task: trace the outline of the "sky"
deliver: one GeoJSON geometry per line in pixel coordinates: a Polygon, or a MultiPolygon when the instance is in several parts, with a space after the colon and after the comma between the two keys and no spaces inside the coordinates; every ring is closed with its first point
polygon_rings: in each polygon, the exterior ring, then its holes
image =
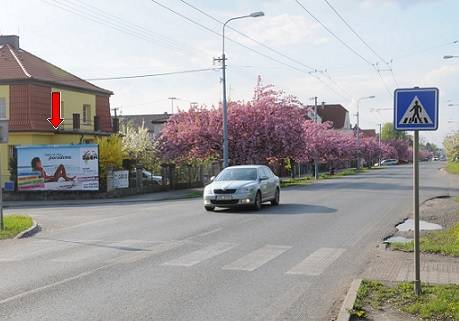
{"type": "MultiPolygon", "coordinates": [[[[394,88],[427,87],[438,87],[440,91],[440,125],[438,131],[420,133],[423,140],[440,144],[446,134],[459,129],[459,58],[444,60],[443,55],[459,55],[459,26],[459,0],[298,0],[303,7],[295,0],[153,0],[0,0],[0,34],[19,34],[22,48],[84,79],[163,73],[220,67],[212,60],[221,56],[221,24],[210,17],[220,21],[262,10],[266,16],[232,21],[229,26],[250,37],[245,37],[231,29],[227,29],[226,55],[228,59],[227,81],[229,98],[233,100],[247,100],[251,98],[257,77],[261,76],[264,84],[272,84],[289,94],[296,95],[306,104],[312,103],[311,98],[317,95],[319,102],[340,103],[350,111],[353,125],[359,97],[372,96],[376,98],[360,101],[360,123],[362,128],[377,128],[379,123],[391,121],[393,117],[393,92],[394,88]],[[204,15],[192,6],[209,15],[204,15]]],[[[221,70],[211,70],[201,72],[119,80],[103,80],[91,81],[96,85],[114,91],[110,106],[119,108],[122,115],[171,112],[171,97],[177,97],[174,106],[186,111],[192,102],[209,106],[218,104],[222,98],[221,70]]]]}

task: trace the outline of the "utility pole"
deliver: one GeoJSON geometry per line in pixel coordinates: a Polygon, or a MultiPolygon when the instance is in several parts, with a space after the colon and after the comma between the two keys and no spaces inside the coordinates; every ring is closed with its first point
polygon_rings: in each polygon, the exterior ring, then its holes
{"type": "Polygon", "coordinates": [[[356,139],[358,152],[357,165],[357,169],[359,170],[361,166],[361,162],[360,145],[360,114],[359,110],[360,106],[360,101],[363,100],[370,99],[374,99],[375,97],[373,94],[372,96],[368,96],[359,98],[357,101],[357,111],[356,116],[357,120],[356,131],[356,139]]]}
{"type": "MultiPolygon", "coordinates": [[[[316,123],[318,123],[317,110],[318,107],[317,106],[318,97],[317,96],[310,98],[314,100],[314,120],[312,120],[316,123]]],[[[319,178],[319,164],[317,159],[314,159],[314,174],[315,180],[318,180],[319,178]]]]}
{"type": "MultiPolygon", "coordinates": [[[[0,231],[4,230],[5,228],[4,224],[3,209],[3,188],[4,186],[2,178],[2,173],[3,175],[1,162],[2,158],[0,154],[0,231]]],[[[2,144],[6,144],[6,148],[8,145],[8,134],[9,136],[8,127],[8,120],[0,120],[0,149],[2,144]]]]}
{"type": "Polygon", "coordinates": [[[114,112],[114,117],[117,118],[118,117],[117,113],[119,109],[120,111],[120,108],[118,107],[110,109],[114,112]]]}
{"type": "Polygon", "coordinates": [[[170,97],[167,99],[171,100],[171,114],[174,114],[174,101],[178,98],[174,97],[170,97]]]}
{"type": "Polygon", "coordinates": [[[382,137],[381,139],[382,133],[382,123],[379,123],[379,127],[378,144],[378,151],[379,149],[378,158],[378,166],[381,167],[381,141],[382,137]]]}

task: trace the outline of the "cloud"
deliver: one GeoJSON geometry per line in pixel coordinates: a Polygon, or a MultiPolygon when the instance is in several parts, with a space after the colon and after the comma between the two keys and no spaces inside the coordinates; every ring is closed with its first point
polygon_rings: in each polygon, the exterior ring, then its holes
{"type": "Polygon", "coordinates": [[[427,3],[437,3],[442,1],[444,0],[357,0],[360,2],[366,7],[373,7],[379,5],[397,5],[403,8],[407,8],[413,6],[422,4],[427,3]]]}
{"type": "MultiPolygon", "coordinates": [[[[318,29],[318,25],[308,21],[304,16],[285,14],[267,17],[253,22],[243,28],[239,28],[242,32],[270,46],[280,46],[295,45],[301,43],[306,43],[318,45],[328,41],[328,38],[321,35],[318,29]]],[[[246,39],[238,36],[238,40],[246,42],[246,39]]]]}
{"type": "Polygon", "coordinates": [[[457,84],[453,81],[455,77],[456,79],[459,72],[459,65],[445,65],[428,72],[424,77],[424,82],[427,83],[433,84],[438,83],[449,83],[454,84],[455,87],[456,85],[457,84]]]}

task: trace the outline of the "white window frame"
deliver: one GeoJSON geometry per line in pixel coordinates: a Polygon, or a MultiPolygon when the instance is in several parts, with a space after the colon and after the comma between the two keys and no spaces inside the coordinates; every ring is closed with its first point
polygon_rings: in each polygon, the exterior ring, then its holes
{"type": "Polygon", "coordinates": [[[8,105],[7,107],[7,102],[6,97],[0,97],[0,119],[2,120],[6,120],[8,115],[7,111],[8,105]]]}
{"type": "Polygon", "coordinates": [[[91,123],[91,105],[89,104],[83,104],[82,122],[87,125],[91,123]]]}

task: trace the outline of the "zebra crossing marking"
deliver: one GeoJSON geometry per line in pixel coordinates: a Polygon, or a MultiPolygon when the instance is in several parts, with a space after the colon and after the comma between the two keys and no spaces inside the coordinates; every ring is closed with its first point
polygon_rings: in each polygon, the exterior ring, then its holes
{"type": "Polygon", "coordinates": [[[251,272],[257,269],[263,265],[274,259],[291,248],[290,246],[270,245],[266,245],[258,249],[223,267],[222,269],[227,270],[238,270],[247,271],[251,272]]]}
{"type": "Polygon", "coordinates": [[[287,272],[287,274],[296,275],[300,275],[317,276],[324,272],[325,270],[346,251],[346,249],[340,248],[320,248],[314,252],[301,262],[297,265],[287,272]]]}
{"type": "Polygon", "coordinates": [[[219,242],[215,244],[201,249],[190,253],[173,260],[163,263],[163,265],[176,266],[180,266],[189,267],[200,263],[203,261],[207,260],[223,253],[237,246],[237,244],[233,243],[223,242],[219,242]]]}

